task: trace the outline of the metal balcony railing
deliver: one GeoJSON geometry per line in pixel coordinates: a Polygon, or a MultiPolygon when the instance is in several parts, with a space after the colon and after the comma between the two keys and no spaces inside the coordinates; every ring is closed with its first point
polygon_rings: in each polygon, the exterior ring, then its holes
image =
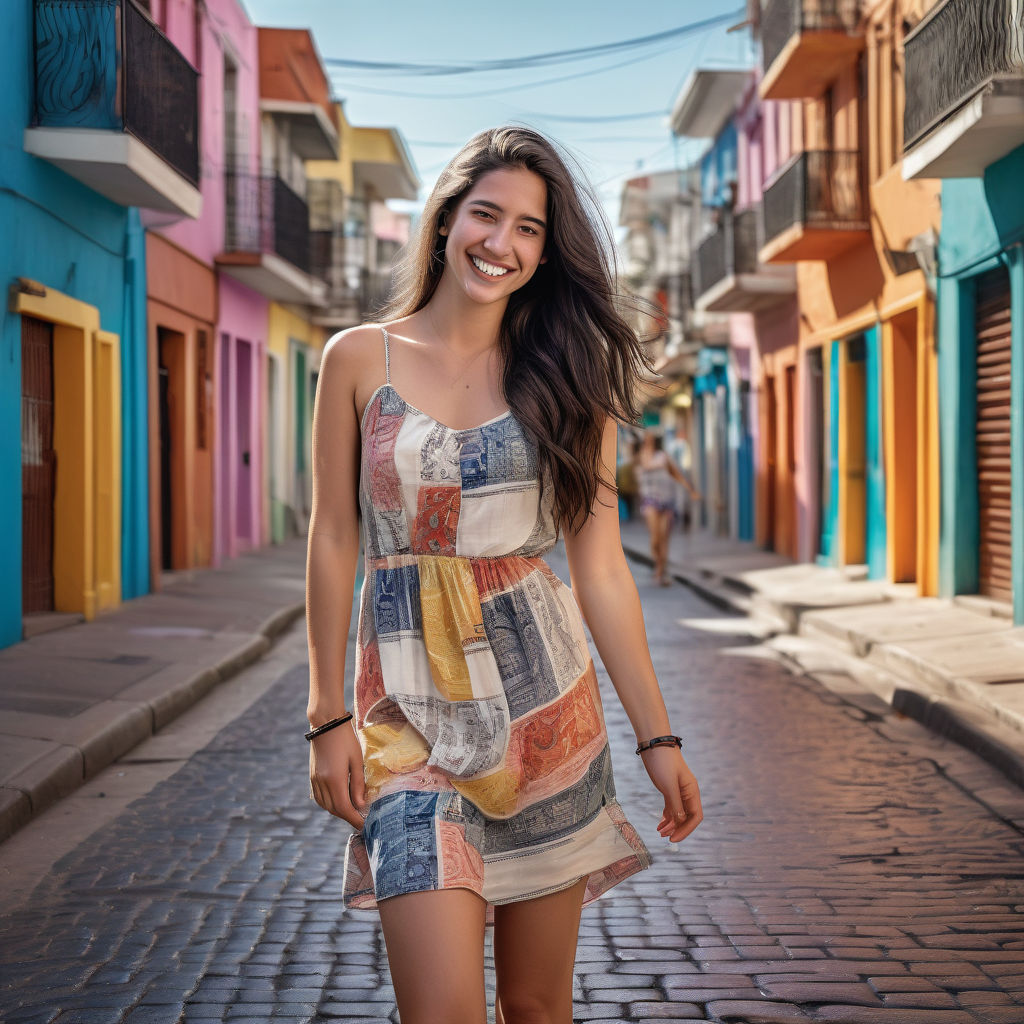
{"type": "Polygon", "coordinates": [[[857,151],[809,151],[797,155],[781,170],[766,191],[763,200],[764,236],[766,243],[796,224],[812,228],[844,228],[867,224],[866,203],[860,167],[861,157],[857,151]]]}
{"type": "Polygon", "coordinates": [[[906,90],[904,125],[904,148],[908,149],[972,97],[984,85],[997,75],[1024,76],[1024,7],[1016,0],[941,0],[905,42],[906,90]]]}
{"type": "Polygon", "coordinates": [[[276,254],[304,272],[310,273],[312,264],[308,205],[278,176],[229,172],[225,175],[226,193],[225,249],[230,252],[259,252],[276,254]]]}
{"type": "Polygon", "coordinates": [[[699,246],[697,254],[698,282],[699,294],[703,295],[728,276],[756,273],[758,266],[758,212],[755,207],[736,214],[724,212],[722,222],[716,231],[699,246]]]}
{"type": "Polygon", "coordinates": [[[781,54],[790,38],[797,34],[808,31],[838,31],[853,32],[857,27],[859,16],[860,0],[768,0],[761,22],[761,29],[763,56],[763,67],[766,72],[781,54]]]}
{"type": "Polygon", "coordinates": [[[33,126],[99,129],[128,132],[135,137],[195,186],[199,181],[198,106],[198,73],[133,0],[34,0],[35,90],[33,126]]]}

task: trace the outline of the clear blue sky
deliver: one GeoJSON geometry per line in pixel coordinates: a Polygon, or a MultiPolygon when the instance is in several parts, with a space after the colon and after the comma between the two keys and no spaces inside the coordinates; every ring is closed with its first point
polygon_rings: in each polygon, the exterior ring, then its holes
{"type": "MultiPolygon", "coordinates": [[[[727,67],[748,66],[753,62],[749,31],[728,33],[723,25],[642,49],[538,68],[428,77],[328,68],[334,89],[353,124],[394,125],[403,133],[423,183],[422,199],[453,152],[477,131],[510,120],[525,122],[557,139],[573,152],[597,188],[610,218],[616,218],[622,181],[636,174],[683,166],[700,154],[703,143],[673,141],[666,114],[609,122],[561,121],[561,117],[622,115],[669,110],[689,72],[696,66],[727,67]],[[586,71],[596,73],[542,86],[536,83],[586,71]]],[[[699,3],[674,0],[523,0],[511,5],[488,5],[461,0],[242,0],[256,25],[311,28],[322,57],[374,61],[455,62],[514,58],[641,37],[743,9],[745,0],[703,0],[699,3]]]]}

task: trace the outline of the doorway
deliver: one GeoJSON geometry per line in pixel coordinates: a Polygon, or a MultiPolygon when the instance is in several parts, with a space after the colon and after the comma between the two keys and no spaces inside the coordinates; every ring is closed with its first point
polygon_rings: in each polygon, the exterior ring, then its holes
{"type": "Polygon", "coordinates": [[[236,454],[236,537],[247,542],[245,546],[254,546],[253,526],[254,522],[253,493],[253,426],[252,422],[253,402],[253,346],[248,342],[238,339],[236,355],[236,415],[235,420],[236,454]]]}
{"type": "Polygon", "coordinates": [[[892,582],[913,582],[917,576],[918,550],[917,531],[919,475],[918,458],[918,315],[915,309],[894,318],[887,326],[886,410],[886,516],[889,530],[888,573],[892,582]]]}
{"type": "Polygon", "coordinates": [[[767,375],[764,379],[762,410],[762,428],[765,474],[763,485],[764,502],[763,525],[763,538],[766,548],[777,549],[776,537],[777,519],[777,490],[778,480],[777,463],[778,429],[778,407],[775,376],[767,375]]]}
{"type": "Polygon", "coordinates": [[[824,530],[826,502],[825,429],[825,386],[824,363],[822,348],[818,347],[807,351],[807,416],[806,447],[808,463],[807,482],[808,493],[812,506],[808,511],[808,527],[811,537],[816,539],[816,557],[824,554],[824,530]]]}
{"type": "Polygon", "coordinates": [[[56,478],[56,461],[54,442],[53,329],[49,322],[23,315],[21,331],[21,367],[22,559],[22,615],[53,611],[54,605],[53,551],[54,547],[54,505],[56,478]]]}
{"type": "Polygon", "coordinates": [[[187,402],[185,364],[185,336],[180,332],[158,326],[158,376],[160,476],[160,533],[161,567],[164,571],[186,568],[188,564],[185,535],[186,506],[184,501],[186,474],[185,447],[187,402]]]}

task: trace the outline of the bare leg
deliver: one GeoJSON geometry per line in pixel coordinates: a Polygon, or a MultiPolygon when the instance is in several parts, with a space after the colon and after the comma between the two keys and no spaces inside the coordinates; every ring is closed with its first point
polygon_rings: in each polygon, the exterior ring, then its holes
{"type": "Polygon", "coordinates": [[[496,1024],[572,1024],[572,983],[582,904],[587,879],[582,879],[576,884],[549,895],[495,907],[494,954],[497,991],[496,1024]]]}
{"type": "Polygon", "coordinates": [[[391,973],[402,1024],[486,1024],[486,1004],[484,973],[485,901],[470,889],[457,888],[403,894],[383,899],[378,904],[391,973]]]}

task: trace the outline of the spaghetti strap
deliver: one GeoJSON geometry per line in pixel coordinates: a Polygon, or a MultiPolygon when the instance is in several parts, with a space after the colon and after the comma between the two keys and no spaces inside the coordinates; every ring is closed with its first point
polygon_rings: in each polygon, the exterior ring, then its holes
{"type": "Polygon", "coordinates": [[[384,338],[386,373],[386,383],[390,386],[390,368],[389,345],[389,336],[386,328],[381,324],[381,328],[384,338]]]}

